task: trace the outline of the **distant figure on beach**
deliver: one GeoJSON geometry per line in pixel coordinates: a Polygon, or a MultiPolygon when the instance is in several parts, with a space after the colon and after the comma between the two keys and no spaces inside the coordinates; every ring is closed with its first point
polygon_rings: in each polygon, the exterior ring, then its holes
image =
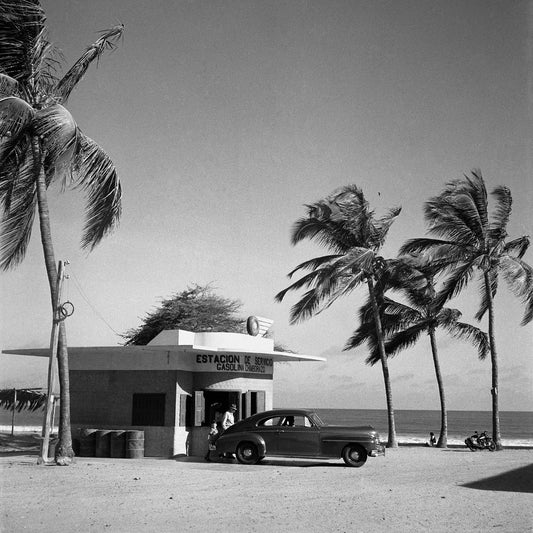
{"type": "Polygon", "coordinates": [[[429,442],[426,442],[426,446],[431,447],[432,447],[436,446],[437,442],[435,436],[433,432],[430,432],[430,435],[429,442]]]}
{"type": "Polygon", "coordinates": [[[219,433],[216,422],[213,422],[211,425],[210,431],[208,435],[208,449],[207,453],[205,457],[205,460],[209,462],[211,460],[210,457],[210,453],[216,449],[215,444],[219,436],[219,433]]]}

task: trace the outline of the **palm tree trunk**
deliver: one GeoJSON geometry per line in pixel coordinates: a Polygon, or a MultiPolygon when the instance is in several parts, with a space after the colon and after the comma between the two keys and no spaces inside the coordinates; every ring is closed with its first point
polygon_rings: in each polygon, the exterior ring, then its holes
{"type": "Polygon", "coordinates": [[[485,287],[488,305],[488,331],[491,355],[492,373],[492,387],[491,391],[492,397],[493,439],[496,445],[497,451],[502,449],[500,430],[498,398],[498,361],[495,341],[494,324],[494,308],[490,281],[488,272],[484,272],[485,287]]]}
{"type": "MultiPolygon", "coordinates": [[[[55,303],[58,289],[57,284],[57,269],[51,234],[49,212],[46,193],[46,186],[43,159],[43,152],[38,137],[34,135],[32,139],[32,149],[37,179],[37,192],[39,219],[41,239],[51,296],[53,316],[55,317],[55,303]]],[[[72,442],[70,426],[70,397],[69,390],[68,357],[64,321],[59,324],[58,368],[60,391],[59,441],[55,453],[55,462],[60,465],[65,465],[70,463],[74,454],[72,448],[72,442]]]]}
{"type": "Polygon", "coordinates": [[[439,438],[437,443],[437,447],[442,448],[447,448],[447,414],[444,389],[438,356],[435,332],[435,327],[430,327],[429,334],[431,344],[433,360],[439,393],[441,410],[441,425],[439,438]]]}
{"type": "Polygon", "coordinates": [[[376,335],[384,379],[388,417],[388,438],[387,447],[392,448],[397,448],[398,444],[396,436],[394,413],[392,398],[392,394],[388,366],[388,362],[385,350],[382,328],[381,320],[375,294],[373,280],[369,274],[367,281],[370,299],[372,306],[376,330],[376,335]]]}

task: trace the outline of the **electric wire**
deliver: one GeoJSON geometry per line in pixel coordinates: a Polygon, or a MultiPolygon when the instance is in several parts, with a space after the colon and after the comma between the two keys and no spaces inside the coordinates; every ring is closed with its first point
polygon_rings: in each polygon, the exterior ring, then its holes
{"type": "Polygon", "coordinates": [[[76,288],[82,297],[89,306],[93,311],[106,325],[112,332],[118,336],[123,336],[113,328],[103,316],[90,301],[86,294],[81,286],[81,284],[71,268],[69,273],[72,277],[76,288]]]}

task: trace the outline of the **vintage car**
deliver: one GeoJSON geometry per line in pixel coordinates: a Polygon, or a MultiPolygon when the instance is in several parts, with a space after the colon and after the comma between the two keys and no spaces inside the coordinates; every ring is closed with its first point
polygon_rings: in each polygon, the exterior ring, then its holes
{"type": "Polygon", "coordinates": [[[288,456],[312,458],[342,458],[347,465],[353,467],[362,467],[368,456],[374,457],[385,454],[385,449],[376,430],[370,426],[346,427],[326,425],[314,411],[306,409],[276,409],[256,414],[236,423],[225,431],[216,442],[216,451],[220,454],[234,454],[241,464],[255,464],[267,456],[288,456]]]}

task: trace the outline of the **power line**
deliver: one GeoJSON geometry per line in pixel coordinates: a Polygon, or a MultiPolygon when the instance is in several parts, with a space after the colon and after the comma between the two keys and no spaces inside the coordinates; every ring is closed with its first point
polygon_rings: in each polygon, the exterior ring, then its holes
{"type": "Polygon", "coordinates": [[[107,326],[110,330],[118,336],[123,336],[115,330],[95,307],[90,301],[86,294],[81,286],[81,284],[74,273],[70,268],[69,275],[70,273],[73,277],[75,285],[79,292],[82,297],[89,306],[93,311],[107,326]]]}

